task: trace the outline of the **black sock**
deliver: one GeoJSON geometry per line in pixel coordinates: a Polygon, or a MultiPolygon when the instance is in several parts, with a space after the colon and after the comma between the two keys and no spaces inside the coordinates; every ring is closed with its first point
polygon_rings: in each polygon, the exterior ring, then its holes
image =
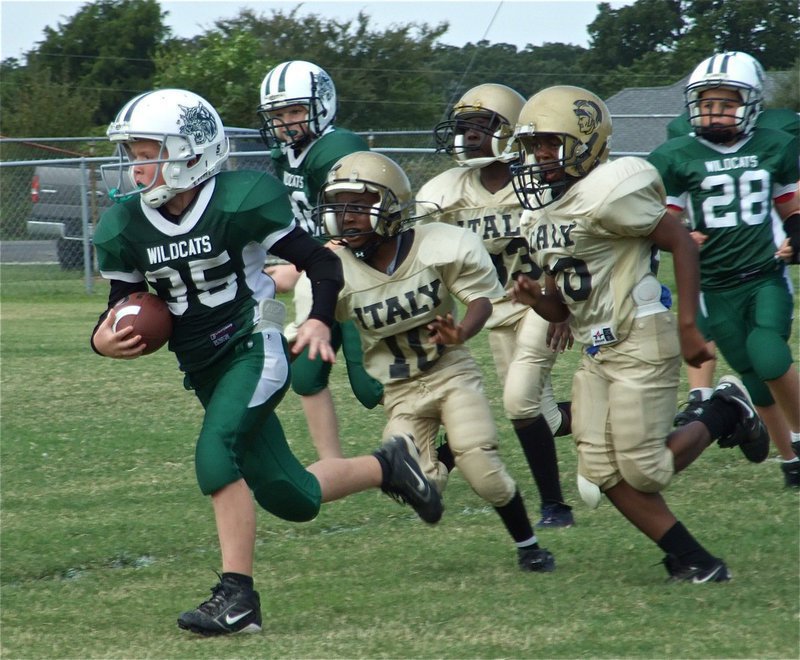
{"type": "Polygon", "coordinates": [[[538,490],[542,504],[563,503],[563,497],[560,482],[555,443],[554,437],[544,416],[540,415],[531,421],[529,425],[522,428],[514,428],[525,455],[538,490]]]}
{"type": "Polygon", "coordinates": [[[571,408],[571,401],[566,401],[564,402],[558,402],[557,405],[562,417],[561,423],[559,427],[553,435],[556,437],[560,437],[571,434],[572,431],[571,426],[572,413],[571,408]]]}
{"type": "Polygon", "coordinates": [[[390,471],[390,467],[384,455],[380,450],[376,450],[372,455],[377,459],[380,465],[382,473],[382,480],[381,489],[385,490],[388,483],[388,479],[390,471]]]}
{"type": "MultiPolygon", "coordinates": [[[[512,499],[505,505],[501,507],[495,507],[495,509],[502,520],[509,533],[516,543],[521,543],[535,536],[522,499],[518,490],[512,499]]],[[[538,543],[534,543],[531,547],[538,548],[538,543]]]]}
{"type": "Polygon", "coordinates": [[[671,527],[657,543],[660,549],[667,553],[675,556],[685,565],[693,565],[705,568],[711,566],[715,559],[688,531],[679,520],[671,527]]]}
{"type": "Polygon", "coordinates": [[[731,403],[718,398],[708,400],[705,404],[697,419],[708,428],[712,440],[716,440],[720,438],[725,437],[733,433],[739,421],[739,408],[737,404],[731,403]]]}
{"type": "Polygon", "coordinates": [[[222,580],[230,581],[244,588],[252,589],[254,585],[254,581],[252,576],[231,572],[224,572],[222,575],[222,580]]]}
{"type": "Polygon", "coordinates": [[[452,472],[455,466],[455,460],[448,442],[445,434],[443,443],[438,446],[436,450],[437,454],[437,460],[447,468],[448,472],[452,472]]]}

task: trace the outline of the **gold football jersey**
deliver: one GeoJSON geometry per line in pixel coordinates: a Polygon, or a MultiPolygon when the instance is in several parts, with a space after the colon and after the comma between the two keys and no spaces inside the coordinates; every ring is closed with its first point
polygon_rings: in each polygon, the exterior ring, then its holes
{"type": "Polygon", "coordinates": [[[645,160],[633,157],[624,157],[601,165],[575,184],[558,200],[542,209],[524,212],[522,223],[536,263],[555,278],[561,294],[572,313],[571,325],[576,339],[589,347],[616,343],[626,337],[630,330],[635,311],[631,291],[644,275],[654,271],[657,250],[648,237],[665,213],[665,191],[657,170],[645,160]]]}
{"type": "MultiPolygon", "coordinates": [[[[532,277],[540,277],[541,271],[531,260],[527,242],[520,229],[520,219],[523,211],[511,183],[495,193],[488,192],[480,181],[480,168],[458,168],[448,170],[430,180],[420,190],[416,198],[427,210],[432,202],[441,209],[441,214],[433,216],[439,221],[463,227],[471,231],[481,239],[492,260],[500,285],[505,289],[509,288],[517,274],[524,273],[532,277]]],[[[491,328],[516,322],[526,311],[528,307],[512,303],[505,294],[502,298],[494,301],[494,312],[485,327],[491,328]]]]}
{"type": "Polygon", "coordinates": [[[414,227],[413,243],[407,256],[392,275],[381,272],[359,260],[348,250],[337,251],[343,265],[345,285],[339,295],[337,320],[354,319],[361,335],[366,371],[381,383],[414,377],[432,367],[441,355],[452,348],[430,342],[427,325],[438,316],[456,312],[454,297],[465,304],[482,297],[497,299],[504,293],[487,252],[474,234],[461,228],[439,223],[433,223],[414,227]]]}

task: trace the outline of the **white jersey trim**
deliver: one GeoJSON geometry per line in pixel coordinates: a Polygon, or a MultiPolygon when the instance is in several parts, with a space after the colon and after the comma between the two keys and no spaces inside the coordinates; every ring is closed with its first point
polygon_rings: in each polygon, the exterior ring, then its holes
{"type": "Polygon", "coordinates": [[[142,213],[157,230],[168,236],[179,236],[191,232],[202,218],[214,192],[216,184],[216,180],[213,176],[200,190],[189,211],[177,224],[166,219],[158,210],[145,205],[143,201],[140,202],[142,213]]]}

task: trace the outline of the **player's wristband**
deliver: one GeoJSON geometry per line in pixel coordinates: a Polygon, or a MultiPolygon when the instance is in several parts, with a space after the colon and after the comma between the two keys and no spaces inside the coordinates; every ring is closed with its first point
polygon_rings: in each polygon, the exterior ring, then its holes
{"type": "Polygon", "coordinates": [[[792,249],[792,254],[790,263],[795,264],[800,263],[800,213],[795,213],[784,220],[783,227],[787,234],[789,240],[789,244],[792,249]]]}

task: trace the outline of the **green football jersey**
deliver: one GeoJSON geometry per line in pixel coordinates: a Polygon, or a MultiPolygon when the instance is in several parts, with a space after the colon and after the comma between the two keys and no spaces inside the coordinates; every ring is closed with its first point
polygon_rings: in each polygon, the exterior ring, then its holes
{"type": "Polygon", "coordinates": [[[102,215],[93,238],[100,270],[104,278],[134,283],[146,281],[169,306],[175,322],[168,348],[176,354],[182,370],[190,372],[207,367],[226,352],[236,338],[251,332],[257,319],[257,302],[275,296],[274,281],[262,272],[268,249],[295,227],[286,189],[270,174],[241,170],[219,173],[201,188],[195,201],[177,224],[169,221],[157,210],[145,206],[138,197],[113,206],[102,215]]]}
{"type": "Polygon", "coordinates": [[[650,154],[649,160],[660,171],[667,194],[667,204],[686,210],[692,228],[709,236],[700,249],[701,285],[703,289],[726,289],[760,273],[774,272],[783,268],[783,263],[775,259],[774,254],[784,235],[780,220],[774,212],[773,200],[782,195],[796,191],[800,170],[798,166],[798,140],[783,132],[770,129],[756,129],[749,138],[732,146],[717,145],[691,136],[685,136],[668,141],[650,154]]]}
{"type": "MultiPolygon", "coordinates": [[[[790,109],[780,108],[762,110],[755,123],[755,128],[767,128],[784,131],[795,137],[800,138],[800,114],[790,109]]],[[[689,121],[688,113],[685,112],[671,121],[667,127],[667,140],[692,134],[694,130],[689,121]]]]}
{"type": "Polygon", "coordinates": [[[291,149],[284,150],[277,148],[271,152],[277,175],[289,191],[293,210],[300,226],[313,235],[317,233],[312,220],[311,211],[317,203],[317,198],[331,168],[339,159],[353,152],[369,150],[368,143],[360,136],[345,129],[331,127],[307,148],[298,154],[291,149]]]}

